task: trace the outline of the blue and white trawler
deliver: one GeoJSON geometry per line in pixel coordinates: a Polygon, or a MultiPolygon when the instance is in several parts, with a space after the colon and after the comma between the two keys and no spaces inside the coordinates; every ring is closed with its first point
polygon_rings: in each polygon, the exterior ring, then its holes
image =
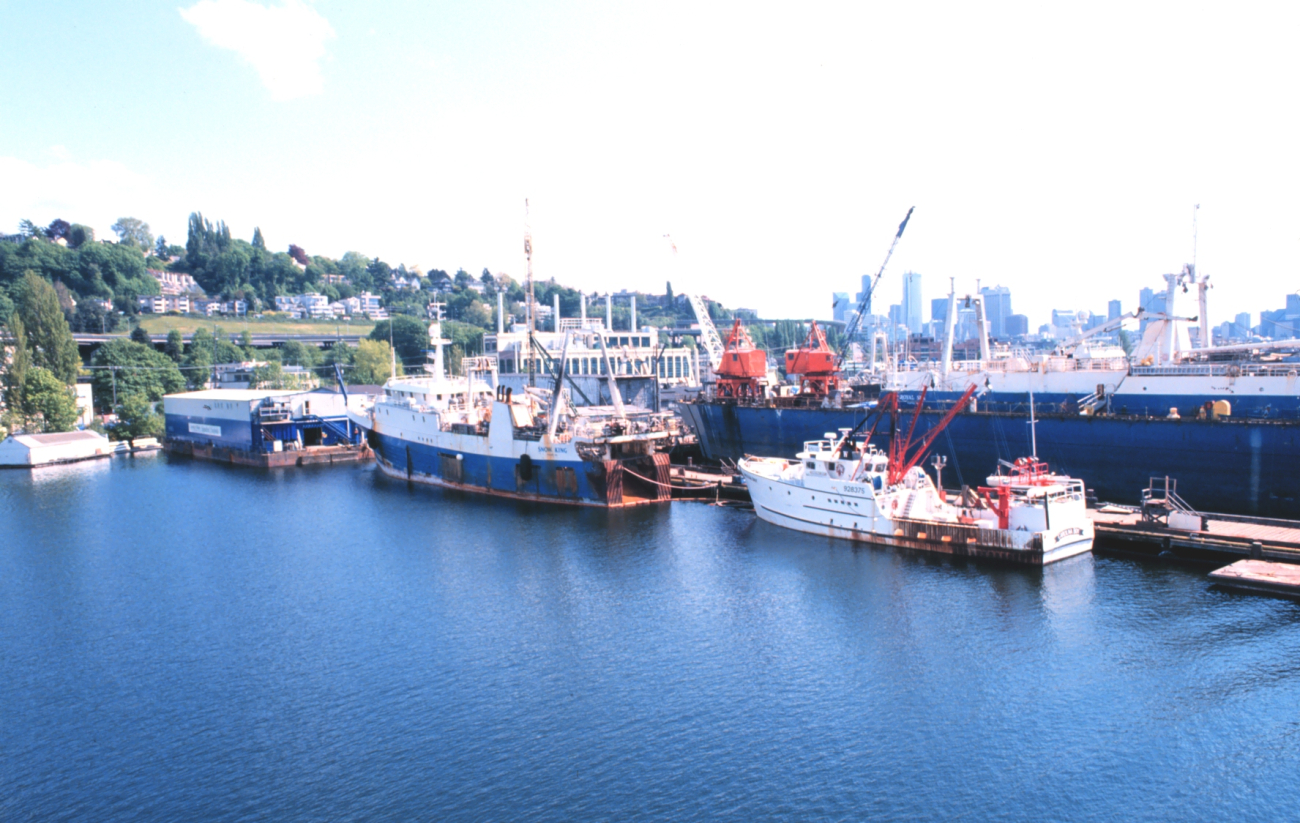
{"type": "Polygon", "coordinates": [[[425,374],[392,378],[384,385],[384,393],[368,408],[350,413],[351,421],[364,429],[382,472],[417,482],[518,499],[581,505],[617,507],[670,500],[668,452],[682,435],[676,415],[625,406],[611,377],[610,392],[614,405],[574,407],[563,388],[565,356],[552,389],[528,388],[518,394],[498,385],[495,357],[463,358],[463,376],[449,376],[444,366],[443,347],[451,342],[441,338],[440,323],[430,324],[432,350],[425,374]]]}

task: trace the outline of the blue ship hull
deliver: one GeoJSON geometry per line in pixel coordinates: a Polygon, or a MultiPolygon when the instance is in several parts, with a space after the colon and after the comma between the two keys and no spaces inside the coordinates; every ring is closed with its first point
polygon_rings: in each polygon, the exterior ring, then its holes
{"type": "MultiPolygon", "coordinates": [[[[1111,395],[1110,413],[1121,416],[1130,415],[1164,417],[1175,407],[1183,417],[1194,417],[1206,401],[1225,399],[1231,401],[1233,416],[1253,419],[1300,420],[1300,400],[1294,397],[1264,394],[1207,395],[1131,393],[1111,395]]],[[[996,411],[1029,414],[1029,396],[1024,393],[991,391],[980,395],[977,402],[979,411],[996,411]]],[[[1033,399],[1037,413],[1059,412],[1065,415],[1079,412],[1079,395],[1066,393],[1035,393],[1033,399]]],[[[931,391],[926,392],[926,407],[944,409],[961,399],[961,392],[931,391]]],[[[920,398],[920,391],[905,390],[897,393],[904,408],[915,405],[920,398]]]]}
{"type": "MultiPolygon", "coordinates": [[[[628,478],[618,461],[592,462],[578,458],[536,459],[525,465],[517,456],[494,456],[456,447],[450,442],[443,447],[369,431],[368,440],[380,467],[387,474],[417,482],[524,500],[575,505],[620,506],[668,499],[668,495],[656,487],[649,488],[628,478]]],[[[667,455],[651,455],[639,461],[650,464],[639,468],[659,476],[659,482],[667,482],[667,455]]]]}
{"type": "MultiPolygon", "coordinates": [[[[1127,417],[1095,417],[1049,413],[1040,417],[1037,427],[1038,454],[1056,470],[1082,479],[1099,499],[1135,505],[1151,476],[1176,478],[1180,495],[1193,506],[1209,511],[1279,517],[1300,517],[1300,424],[1257,420],[1220,421],[1127,417]]],[[[678,403],[678,409],[697,434],[706,457],[736,459],[745,455],[792,457],[808,441],[862,421],[863,410],[761,408],[709,402],[678,403]]],[[[959,414],[935,442],[932,451],[948,457],[942,480],[946,486],[979,485],[997,468],[998,462],[1031,454],[1030,430],[1026,414],[984,411],[983,402],[979,412],[959,414]]],[[[923,413],[916,427],[915,441],[940,419],[939,411],[923,413]]],[[[879,432],[872,442],[882,447],[888,439],[879,432]]]]}

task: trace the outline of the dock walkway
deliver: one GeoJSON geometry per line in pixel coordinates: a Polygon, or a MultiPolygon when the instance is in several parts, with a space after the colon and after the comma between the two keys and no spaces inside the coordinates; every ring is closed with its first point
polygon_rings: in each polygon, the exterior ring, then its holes
{"type": "Polygon", "coordinates": [[[1215,561],[1230,557],[1267,558],[1300,564],[1300,522],[1208,513],[1204,515],[1206,529],[1190,531],[1169,528],[1161,524],[1143,521],[1139,510],[1126,507],[1105,506],[1100,509],[1090,511],[1099,544],[1103,546],[1146,554],[1161,554],[1167,552],[1184,559],[1215,561]]]}

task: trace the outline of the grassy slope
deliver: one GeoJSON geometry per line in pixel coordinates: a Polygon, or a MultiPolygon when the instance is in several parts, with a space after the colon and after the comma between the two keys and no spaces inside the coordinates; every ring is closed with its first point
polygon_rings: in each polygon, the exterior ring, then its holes
{"type": "Polygon", "coordinates": [[[341,321],[324,321],[269,319],[203,318],[187,316],[151,315],[141,315],[141,325],[152,334],[164,334],[173,329],[179,329],[186,337],[202,326],[210,330],[219,325],[224,333],[240,333],[246,328],[251,334],[299,334],[310,335],[333,334],[335,330],[344,335],[368,335],[375,325],[367,320],[358,321],[354,320],[350,325],[341,321]]]}

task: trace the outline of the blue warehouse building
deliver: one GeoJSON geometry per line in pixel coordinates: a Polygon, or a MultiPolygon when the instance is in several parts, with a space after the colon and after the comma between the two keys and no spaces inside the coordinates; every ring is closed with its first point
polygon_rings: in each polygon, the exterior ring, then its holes
{"type": "Polygon", "coordinates": [[[326,446],[356,446],[362,444],[363,434],[346,419],[348,396],[330,389],[318,389],[313,391],[212,389],[164,396],[165,436],[170,449],[207,456],[214,451],[242,456],[272,455],[326,446]]]}

